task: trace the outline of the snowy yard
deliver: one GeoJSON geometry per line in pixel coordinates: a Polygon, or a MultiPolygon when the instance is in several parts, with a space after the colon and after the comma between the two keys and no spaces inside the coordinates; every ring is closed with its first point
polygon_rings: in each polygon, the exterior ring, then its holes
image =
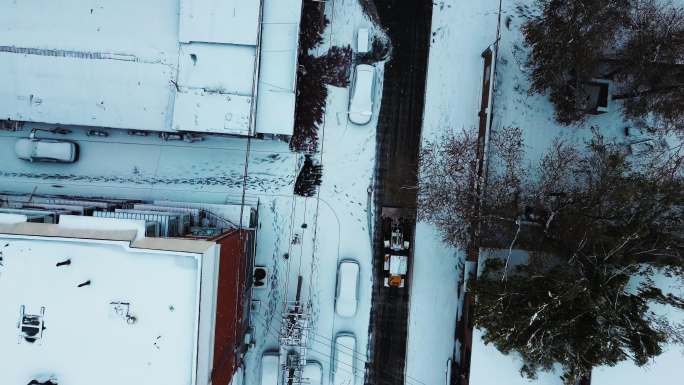
{"type": "MultiPolygon", "coordinates": [[[[527,93],[530,87],[529,70],[526,65],[528,50],[524,45],[520,28],[524,20],[515,9],[520,5],[534,5],[534,0],[526,0],[521,2],[503,2],[500,45],[498,56],[493,111],[492,138],[506,127],[520,127],[523,134],[525,167],[529,171],[538,164],[543,154],[548,150],[555,139],[559,139],[582,152],[597,130],[609,142],[625,144],[634,139],[625,136],[625,128],[629,127],[632,132],[639,131],[634,123],[624,119],[619,101],[610,103],[608,112],[600,115],[589,115],[585,121],[567,126],[559,124],[554,117],[554,108],[546,95],[527,93]]],[[[640,368],[628,361],[611,368],[601,367],[594,370],[591,383],[598,385],[617,383],[628,383],[653,384],[667,382],[682,375],[681,365],[682,353],[680,347],[668,346],[664,354],[656,358],[647,366],[640,368]]],[[[503,379],[515,376],[514,368],[506,368],[505,372],[491,372],[491,365],[508,365],[513,359],[518,369],[523,362],[516,358],[503,356],[491,346],[483,346],[480,340],[483,331],[476,329],[474,336],[471,371],[471,383],[500,383],[503,379]]],[[[552,378],[545,372],[535,383],[554,383],[558,377],[552,378]]],[[[669,318],[676,320],[683,316],[673,311],[667,314],[669,318]]],[[[671,146],[677,139],[671,135],[666,138],[671,146]]],[[[521,383],[531,383],[517,375],[516,379],[521,383]]]]}
{"type": "MultiPolygon", "coordinates": [[[[480,105],[483,62],[480,54],[496,40],[499,1],[491,0],[474,3],[464,3],[446,0],[434,2],[432,34],[423,135],[423,144],[447,131],[477,130],[480,105]]],[[[493,105],[492,138],[506,127],[521,127],[524,143],[524,168],[528,169],[539,162],[542,155],[557,138],[580,149],[591,139],[595,128],[608,140],[623,144],[632,138],[625,137],[625,127],[635,128],[633,124],[624,119],[617,103],[611,103],[608,113],[590,117],[582,123],[572,126],[563,126],[556,122],[553,108],[546,95],[529,94],[528,70],[525,66],[528,50],[523,46],[520,26],[523,21],[515,8],[521,4],[532,4],[534,1],[512,2],[503,1],[500,44],[493,105]]],[[[418,223],[415,236],[416,256],[414,260],[411,295],[410,325],[406,373],[406,383],[444,383],[447,360],[459,349],[458,343],[454,344],[454,328],[458,314],[457,295],[463,272],[456,268],[463,259],[463,252],[441,244],[439,230],[429,224],[418,223]],[[433,307],[425,306],[425,302],[439,304],[433,307]],[[435,358],[426,360],[426,355],[435,358]]],[[[472,358],[473,384],[510,382],[530,383],[517,373],[522,361],[504,356],[491,346],[484,346],[480,340],[482,332],[475,329],[472,358]],[[491,371],[493,366],[503,370],[491,371]]],[[[675,347],[656,359],[659,374],[672,378],[675,368],[670,365],[680,353],[675,347]]],[[[596,383],[604,383],[617,368],[605,369],[597,369],[596,383]]],[[[648,369],[640,369],[629,363],[627,373],[647,377],[648,369]]],[[[534,383],[557,383],[558,378],[551,375],[534,383]]]]}

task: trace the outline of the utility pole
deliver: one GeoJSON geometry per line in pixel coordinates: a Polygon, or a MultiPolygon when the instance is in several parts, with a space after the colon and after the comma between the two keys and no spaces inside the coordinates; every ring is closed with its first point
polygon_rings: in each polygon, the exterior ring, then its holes
{"type": "Polygon", "coordinates": [[[281,362],[285,362],[283,373],[284,380],[283,384],[290,385],[308,384],[308,379],[303,378],[303,373],[306,362],[309,340],[309,336],[311,317],[309,311],[309,307],[305,307],[301,302],[301,293],[303,277],[299,275],[297,284],[296,301],[287,303],[287,308],[283,315],[283,320],[280,332],[280,350],[281,362]]]}

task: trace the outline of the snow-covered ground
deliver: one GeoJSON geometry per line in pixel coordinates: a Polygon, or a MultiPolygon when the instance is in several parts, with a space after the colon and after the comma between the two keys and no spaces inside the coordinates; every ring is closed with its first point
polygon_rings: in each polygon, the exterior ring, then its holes
{"type": "Polygon", "coordinates": [[[411,280],[411,302],[409,318],[409,330],[405,380],[406,384],[447,384],[448,362],[454,355],[454,341],[456,320],[458,316],[459,282],[462,271],[457,262],[462,259],[462,252],[443,244],[439,231],[434,225],[418,221],[416,228],[416,240],[414,244],[414,259],[411,280]]]}
{"type": "MultiPolygon", "coordinates": [[[[422,139],[423,143],[440,136],[448,130],[477,129],[482,80],[483,64],[481,53],[495,41],[498,9],[498,0],[487,0],[476,2],[465,2],[454,0],[436,1],[433,6],[432,35],[429,58],[426,96],[422,139]]],[[[406,384],[445,384],[447,360],[453,358],[455,351],[454,335],[458,310],[458,286],[463,272],[458,267],[463,261],[464,253],[443,243],[439,230],[431,224],[420,222],[416,226],[413,267],[411,279],[411,302],[406,367],[406,384]]]]}
{"type": "MultiPolygon", "coordinates": [[[[323,384],[331,383],[330,372],[334,337],[340,332],[351,332],[356,336],[355,367],[356,384],[362,384],[367,358],[368,331],[372,282],[372,251],[369,226],[371,207],[371,195],[368,187],[372,185],[375,157],[375,138],[378,108],[374,109],[373,119],[367,125],[359,126],[350,123],[347,118],[349,89],[329,87],[324,127],[320,131],[320,152],[313,157],[323,165],[323,181],[317,197],[307,198],[292,196],[291,187],[286,196],[261,196],[261,209],[256,264],[267,267],[270,273],[268,288],[254,290],[254,299],[259,301],[258,310],[253,313],[256,345],[246,355],[245,383],[251,385],[259,384],[261,356],[264,352],[278,350],[278,337],[286,302],[295,300],[298,274],[303,276],[302,300],[311,304],[312,323],[311,334],[312,342],[306,358],[321,363],[323,370],[323,384]],[[356,260],[360,266],[359,303],[354,317],[341,317],[335,314],[334,305],[337,266],[342,259],[356,260]]],[[[357,27],[364,26],[378,31],[362,12],[357,0],[337,0],[327,3],[326,13],[331,21],[326,33],[325,47],[352,44],[357,27]]],[[[382,62],[377,65],[378,82],[375,93],[376,107],[380,103],[382,84],[382,62]]],[[[352,367],[344,367],[345,372],[352,373],[352,367]]]]}
{"type": "Polygon", "coordinates": [[[474,385],[496,385],[500,384],[513,385],[564,385],[560,377],[560,371],[552,372],[541,372],[536,380],[530,380],[521,376],[520,369],[523,364],[522,359],[514,353],[509,355],[502,354],[496,347],[491,344],[485,345],[482,341],[483,332],[479,329],[473,329],[473,336],[472,359],[470,369],[471,376],[470,383],[474,385]]]}
{"type": "MultiPolygon", "coordinates": [[[[524,20],[515,10],[518,5],[535,6],[535,0],[523,0],[516,2],[504,1],[502,7],[501,37],[498,58],[493,111],[492,136],[496,135],[498,129],[505,127],[518,127],[522,129],[525,146],[525,157],[529,165],[536,164],[555,139],[560,137],[565,143],[573,144],[580,149],[593,137],[593,128],[597,129],[606,140],[618,143],[626,143],[636,138],[625,136],[625,127],[636,128],[635,124],[624,119],[619,102],[610,102],[608,112],[600,115],[591,115],[583,122],[567,126],[560,125],[554,118],[554,108],[546,95],[528,93],[530,85],[529,72],[525,65],[529,50],[525,46],[520,28],[524,20]],[[507,28],[507,18],[511,19],[507,28]]],[[[630,135],[635,135],[634,129],[630,135]]],[[[675,138],[668,138],[669,142],[675,138]]]]}

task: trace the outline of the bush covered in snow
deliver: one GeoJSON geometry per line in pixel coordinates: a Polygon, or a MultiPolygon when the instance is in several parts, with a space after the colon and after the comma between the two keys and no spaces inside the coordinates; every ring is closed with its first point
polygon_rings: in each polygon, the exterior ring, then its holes
{"type": "Polygon", "coordinates": [[[322,165],[314,163],[314,162],[310,155],[306,155],[304,163],[299,173],[295,182],[294,193],[297,195],[305,197],[310,197],[315,195],[322,181],[322,165]]]}
{"type": "Polygon", "coordinates": [[[326,27],[329,23],[329,21],[324,13],[324,9],[325,3],[314,1],[303,1],[302,16],[300,24],[300,33],[299,37],[300,49],[306,52],[314,48],[323,42],[323,34],[326,27]]]}
{"type": "Polygon", "coordinates": [[[349,78],[352,52],[350,46],[342,47],[332,47],[325,55],[318,57],[305,53],[300,53],[297,86],[297,94],[295,110],[295,122],[294,133],[290,143],[290,148],[300,152],[311,153],[316,151],[318,142],[318,128],[323,121],[328,92],[326,85],[345,87],[349,84],[349,78]]]}

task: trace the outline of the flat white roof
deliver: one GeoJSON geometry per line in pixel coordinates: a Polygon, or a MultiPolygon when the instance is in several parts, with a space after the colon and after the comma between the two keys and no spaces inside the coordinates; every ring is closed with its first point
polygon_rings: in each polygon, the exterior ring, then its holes
{"type": "Polygon", "coordinates": [[[178,82],[182,87],[195,88],[201,88],[217,92],[247,96],[253,96],[253,80],[255,68],[256,52],[255,47],[225,44],[190,43],[180,45],[178,82]]]}
{"type": "Polygon", "coordinates": [[[2,33],[0,37],[0,105],[0,119],[158,131],[180,130],[248,135],[257,132],[291,135],[293,126],[296,58],[301,0],[262,0],[244,0],[151,0],[143,2],[124,0],[97,5],[87,0],[72,0],[65,3],[19,2],[0,0],[2,33]],[[249,97],[234,103],[232,96],[249,97]],[[264,83],[258,81],[260,71],[264,74],[264,83]],[[245,123],[242,118],[245,112],[250,116],[245,123]],[[261,15],[265,18],[262,32],[261,15]],[[201,120],[194,117],[204,115],[201,120]]]}
{"type": "Polygon", "coordinates": [[[256,125],[256,133],[291,135],[293,131],[296,91],[297,56],[302,0],[264,0],[262,32],[262,41],[260,61],[260,72],[258,82],[256,125]]]}
{"type": "Polygon", "coordinates": [[[0,224],[12,224],[26,222],[29,218],[25,215],[18,214],[0,213],[0,224]]]}
{"type": "Polygon", "coordinates": [[[196,90],[190,90],[176,94],[173,122],[173,129],[181,131],[193,131],[245,135],[249,135],[250,115],[252,104],[252,98],[247,96],[232,95],[196,90]]]}
{"type": "Polygon", "coordinates": [[[257,46],[258,37],[260,8],[261,0],[180,0],[180,35],[179,40],[183,42],[204,42],[257,46]]]}
{"type": "Polygon", "coordinates": [[[24,54],[0,52],[0,81],[4,86],[0,88],[0,118],[5,119],[35,121],[48,123],[156,130],[164,130],[173,104],[171,80],[175,77],[175,71],[165,65],[124,60],[98,59],[89,59],[41,54],[24,54]]]}
{"type": "Polygon", "coordinates": [[[199,259],[184,253],[129,249],[124,242],[67,240],[63,239],[38,239],[19,236],[0,235],[0,246],[4,264],[0,268],[0,344],[3,348],[3,368],[0,372],[0,384],[25,384],[39,375],[48,373],[56,376],[59,382],[75,385],[141,383],[153,378],[155,383],[187,385],[194,383],[199,305],[199,259]],[[27,314],[39,314],[44,307],[44,328],[41,340],[31,343],[21,338],[17,326],[21,305],[27,314]],[[124,314],[115,314],[110,302],[129,302],[129,313],[138,320],[133,324],[127,323],[124,314]],[[70,266],[56,267],[56,263],[71,259],[70,266]],[[78,288],[78,284],[89,280],[92,284],[78,288]]]}
{"type": "Polygon", "coordinates": [[[147,62],[157,61],[168,64],[174,64],[178,51],[178,26],[179,0],[123,0],[109,1],[73,0],[53,2],[0,0],[0,25],[2,29],[0,36],[0,46],[27,47],[54,50],[125,55],[147,62]]]}

